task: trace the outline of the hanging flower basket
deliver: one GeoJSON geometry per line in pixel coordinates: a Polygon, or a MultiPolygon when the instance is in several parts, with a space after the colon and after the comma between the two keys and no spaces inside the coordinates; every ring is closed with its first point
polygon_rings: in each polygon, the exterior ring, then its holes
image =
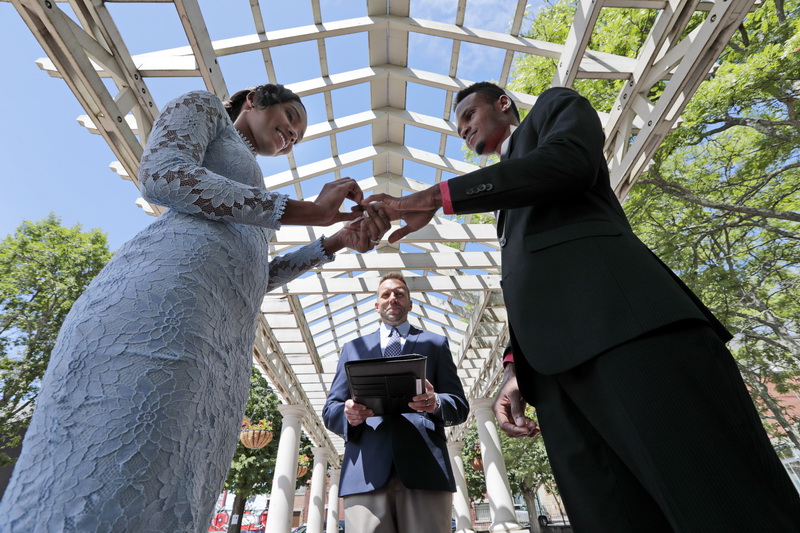
{"type": "Polygon", "coordinates": [[[305,475],[308,471],[311,462],[309,457],[305,455],[298,456],[297,478],[299,478],[305,475]]]}
{"type": "Polygon", "coordinates": [[[264,447],[271,442],[273,435],[272,431],[263,429],[249,429],[240,431],[240,440],[245,447],[252,449],[259,449],[264,447]]]}
{"type": "Polygon", "coordinates": [[[481,456],[476,456],[471,460],[471,464],[476,471],[483,471],[484,466],[483,461],[481,456]]]}
{"type": "Polygon", "coordinates": [[[245,447],[252,449],[259,449],[265,447],[273,439],[272,426],[271,422],[264,420],[255,423],[251,423],[249,419],[244,418],[240,435],[240,440],[245,447]]]}

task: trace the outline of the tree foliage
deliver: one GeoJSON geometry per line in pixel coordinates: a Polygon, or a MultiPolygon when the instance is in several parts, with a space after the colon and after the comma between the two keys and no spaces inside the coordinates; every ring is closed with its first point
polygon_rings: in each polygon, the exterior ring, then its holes
{"type": "MultiPolygon", "coordinates": [[[[532,521],[531,526],[535,529],[536,495],[541,486],[549,493],[559,494],[542,439],[538,437],[513,439],[498,429],[499,436],[510,487],[513,493],[521,495],[524,499],[532,521]]],[[[481,455],[477,426],[473,424],[465,435],[462,455],[465,466],[465,476],[468,488],[468,495],[471,501],[483,501],[486,491],[484,471],[473,466],[473,460],[481,455]]],[[[535,419],[533,409],[529,407],[526,415],[535,419]]]]}
{"type": "MultiPolygon", "coordinates": [[[[250,380],[250,390],[245,412],[245,416],[252,421],[266,420],[272,422],[272,429],[274,437],[268,445],[260,449],[248,449],[239,442],[223,488],[236,494],[233,506],[233,514],[243,516],[246,500],[254,496],[271,493],[282,422],[282,417],[278,408],[280,401],[261,372],[254,365],[250,380]]],[[[303,433],[300,445],[300,455],[311,457],[311,442],[303,433]]],[[[305,474],[297,479],[297,489],[307,483],[311,476],[311,467],[305,474]]],[[[242,522],[240,519],[237,524],[230,523],[228,532],[238,532],[242,522]]]]}
{"type": "Polygon", "coordinates": [[[245,416],[251,420],[260,420],[264,419],[272,422],[274,439],[262,449],[249,449],[239,442],[225,482],[225,489],[247,498],[260,494],[270,493],[275,464],[282,418],[277,408],[280,402],[261,373],[254,367],[251,374],[250,385],[250,392],[245,412],[245,416]]]}
{"type": "MultiPolygon", "coordinates": [[[[19,446],[22,432],[27,428],[39,390],[40,381],[47,366],[61,325],[76,299],[110,259],[106,235],[99,230],[82,231],[80,224],[69,228],[61,225],[60,218],[52,214],[38,222],[25,221],[10,235],[0,242],[0,395],[0,450],[19,446]]],[[[10,464],[11,459],[6,453],[0,453],[0,465],[10,464]]]]}
{"type": "Polygon", "coordinates": [[[751,14],[722,55],[716,72],[704,82],[683,113],[681,124],[669,135],[657,153],[649,170],[634,188],[625,207],[638,234],[699,293],[736,336],[731,345],[741,371],[760,407],[768,429],[800,446],[800,416],[779,403],[776,394],[797,390],[800,367],[800,281],[798,274],[800,251],[800,122],[798,116],[800,89],[800,38],[797,0],[790,2],[770,1],[751,14]]]}
{"type": "Polygon", "coordinates": [[[483,470],[474,466],[473,462],[476,457],[481,457],[480,442],[476,423],[473,423],[464,436],[463,440],[462,459],[464,463],[465,477],[470,501],[476,502],[480,502],[484,500],[486,492],[485,476],[483,470]]]}
{"type": "MultiPolygon", "coordinates": [[[[537,494],[540,488],[544,487],[547,492],[553,494],[558,494],[558,491],[543,441],[541,437],[512,439],[502,433],[501,440],[510,486],[513,492],[522,496],[525,500],[531,522],[531,527],[535,527],[537,494]]],[[[535,418],[533,411],[530,407],[527,416],[535,418]]]]}
{"type": "MultiPolygon", "coordinates": [[[[588,45],[588,49],[632,58],[636,56],[655,20],[656,10],[644,9],[603,9],[588,45]]],[[[545,0],[542,8],[534,17],[530,28],[524,35],[525,37],[562,44],[566,42],[576,9],[576,2],[565,0],[553,2],[545,0]]],[[[549,88],[557,70],[559,62],[555,59],[541,56],[527,55],[517,57],[514,63],[514,78],[507,88],[517,91],[537,95],[549,88]]],[[[620,80],[599,80],[579,79],[574,82],[574,88],[589,100],[600,111],[609,111],[616,99],[624,82],[620,80]]],[[[654,94],[658,91],[658,87],[653,87],[654,94]]]]}

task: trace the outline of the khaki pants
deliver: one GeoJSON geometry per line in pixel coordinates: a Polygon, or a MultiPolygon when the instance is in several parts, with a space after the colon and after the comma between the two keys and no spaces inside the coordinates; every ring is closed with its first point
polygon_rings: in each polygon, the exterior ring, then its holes
{"type": "Polygon", "coordinates": [[[386,486],[373,492],[353,495],[344,497],[344,506],[345,528],[348,533],[451,533],[453,493],[445,491],[419,490],[407,489],[393,474],[386,486]]]}

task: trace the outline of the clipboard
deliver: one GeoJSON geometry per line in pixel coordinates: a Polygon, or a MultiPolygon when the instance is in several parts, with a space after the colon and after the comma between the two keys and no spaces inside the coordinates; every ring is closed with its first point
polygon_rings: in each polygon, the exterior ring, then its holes
{"type": "Polygon", "coordinates": [[[367,406],[378,416],[408,412],[414,412],[407,404],[412,401],[412,397],[423,393],[425,389],[427,356],[418,354],[410,354],[394,357],[357,360],[345,362],[344,367],[348,380],[351,396],[355,402],[367,406]]]}

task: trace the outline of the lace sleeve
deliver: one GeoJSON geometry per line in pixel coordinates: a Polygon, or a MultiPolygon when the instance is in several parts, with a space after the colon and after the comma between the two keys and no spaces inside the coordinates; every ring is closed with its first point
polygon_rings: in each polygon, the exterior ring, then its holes
{"type": "Polygon", "coordinates": [[[194,91],[170,101],[156,120],[141,161],[138,173],[144,200],[182,212],[214,220],[250,224],[279,230],[287,196],[247,185],[213,172],[202,166],[208,145],[231,123],[222,103],[214,94],[204,91],[194,91]]]}
{"type": "Polygon", "coordinates": [[[322,246],[323,237],[295,251],[276,257],[270,261],[269,268],[269,282],[267,290],[268,292],[285,284],[293,280],[303,273],[313,268],[317,267],[332,261],[336,257],[326,255],[322,246]]]}

